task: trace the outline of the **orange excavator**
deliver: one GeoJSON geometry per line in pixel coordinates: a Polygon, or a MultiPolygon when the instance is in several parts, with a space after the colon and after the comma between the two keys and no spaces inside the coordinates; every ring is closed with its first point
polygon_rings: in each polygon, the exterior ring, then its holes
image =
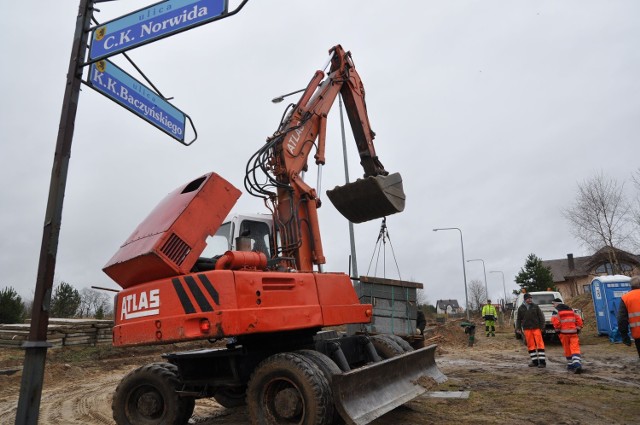
{"type": "Polygon", "coordinates": [[[252,424],[364,424],[425,392],[424,378],[441,382],[447,379],[435,366],[435,345],[416,349],[396,335],[347,334],[326,328],[372,322],[372,304],[361,304],[348,274],[323,272],[324,257],[317,212],[320,202],[316,191],[303,180],[311,150],[315,147],[315,161],[320,168],[324,163],[327,114],[339,93],[343,97],[364,171],[364,178],[326,192],[334,205],[349,221],[359,223],[403,211],[405,199],[400,175],[387,173],[376,155],[365,103],[364,89],[349,52],[338,45],[330,49],[329,71],[317,71],[296,104],[291,104],[276,132],[248,161],[245,186],[248,192],[264,199],[271,215],[234,216],[225,222],[241,192],[216,173],[208,173],[170,192],[135,230],[102,270],[123,288],[115,298],[114,346],[134,346],[202,340],[225,341],[210,348],[165,354],[165,362],[148,364],[132,371],[119,383],[112,402],[113,416],[118,425],[163,424],[186,424],[198,399],[212,397],[225,408],[247,404],[252,424]],[[222,247],[219,255],[204,255],[205,248],[222,247]]]}

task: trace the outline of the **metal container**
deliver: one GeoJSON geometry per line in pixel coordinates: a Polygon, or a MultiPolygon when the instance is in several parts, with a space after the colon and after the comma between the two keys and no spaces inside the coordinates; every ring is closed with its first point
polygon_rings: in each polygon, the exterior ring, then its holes
{"type": "Polygon", "coordinates": [[[373,304],[373,315],[371,323],[363,325],[368,332],[390,334],[402,336],[416,335],[417,297],[417,289],[422,289],[424,284],[413,282],[366,276],[361,276],[359,281],[354,284],[361,304],[373,304]]]}

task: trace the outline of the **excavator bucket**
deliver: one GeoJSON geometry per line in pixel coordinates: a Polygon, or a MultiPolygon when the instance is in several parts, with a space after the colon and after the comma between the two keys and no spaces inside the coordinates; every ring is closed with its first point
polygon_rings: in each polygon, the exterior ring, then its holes
{"type": "Polygon", "coordinates": [[[438,368],[435,362],[435,355],[436,345],[432,345],[394,357],[348,372],[334,376],[331,385],[334,397],[335,406],[347,425],[362,425],[367,424],[376,418],[417,397],[436,385],[446,381],[446,377],[438,368]]]}
{"type": "Polygon", "coordinates": [[[402,179],[399,172],[385,176],[380,175],[368,177],[342,186],[337,186],[333,189],[327,191],[327,195],[335,207],[345,218],[354,223],[360,223],[387,216],[404,210],[405,202],[405,196],[402,184],[402,179]]]}

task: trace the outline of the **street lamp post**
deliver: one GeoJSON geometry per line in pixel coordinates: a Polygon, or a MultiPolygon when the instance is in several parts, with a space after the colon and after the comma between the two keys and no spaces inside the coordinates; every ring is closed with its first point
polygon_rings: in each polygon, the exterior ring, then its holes
{"type": "Polygon", "coordinates": [[[466,277],[466,268],[465,263],[464,250],[462,230],[456,227],[451,227],[447,228],[437,228],[433,229],[434,232],[442,230],[458,230],[460,234],[461,244],[462,259],[463,271],[464,286],[465,292],[465,303],[467,320],[470,320],[470,316],[468,298],[467,284],[466,277]]]}
{"type": "Polygon", "coordinates": [[[476,261],[481,261],[483,266],[484,277],[485,289],[485,296],[488,300],[489,298],[488,288],[486,274],[485,264],[483,259],[470,259],[472,260],[467,260],[467,262],[476,261]]]}
{"type": "Polygon", "coordinates": [[[506,307],[507,298],[506,289],[504,275],[503,271],[491,271],[488,273],[501,273],[502,277],[503,286],[504,296],[504,301],[506,307]]]}

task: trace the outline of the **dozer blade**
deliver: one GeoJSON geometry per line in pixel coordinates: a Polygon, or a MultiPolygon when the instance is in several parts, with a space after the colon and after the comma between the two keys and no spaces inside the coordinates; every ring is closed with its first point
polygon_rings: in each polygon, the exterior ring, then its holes
{"type": "Polygon", "coordinates": [[[398,172],[387,176],[368,177],[342,186],[337,186],[333,189],[326,192],[328,197],[335,207],[345,218],[354,223],[359,223],[387,216],[404,210],[405,202],[405,196],[402,184],[402,178],[398,172]]]}
{"type": "Polygon", "coordinates": [[[441,383],[447,380],[446,376],[439,370],[435,362],[435,354],[436,344],[427,347],[356,369],[352,371],[333,376],[331,385],[334,397],[334,403],[340,414],[348,425],[362,425],[367,424],[382,415],[424,393],[436,383],[441,383]]]}

